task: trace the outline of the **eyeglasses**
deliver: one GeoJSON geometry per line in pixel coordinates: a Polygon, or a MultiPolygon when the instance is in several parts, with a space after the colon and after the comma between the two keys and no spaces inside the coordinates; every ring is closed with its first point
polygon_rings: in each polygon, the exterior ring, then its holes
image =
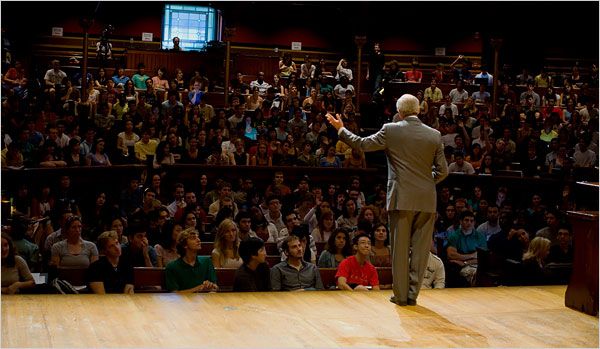
{"type": "Polygon", "coordinates": [[[70,216],[65,220],[65,224],[68,225],[72,223],[77,220],[81,222],[81,220],[82,220],[80,216],[72,215],[74,216],[70,216]]]}

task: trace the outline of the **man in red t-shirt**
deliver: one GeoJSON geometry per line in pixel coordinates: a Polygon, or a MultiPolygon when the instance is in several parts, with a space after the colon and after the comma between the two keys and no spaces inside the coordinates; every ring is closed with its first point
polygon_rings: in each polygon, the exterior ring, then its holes
{"type": "Polygon", "coordinates": [[[369,258],[371,251],[371,239],[366,235],[357,235],[353,240],[356,250],[355,255],[347,258],[342,261],[339,266],[336,274],[337,284],[339,289],[353,291],[353,290],[360,291],[368,290],[370,285],[373,290],[379,290],[379,284],[378,275],[375,267],[369,262],[369,258]]]}

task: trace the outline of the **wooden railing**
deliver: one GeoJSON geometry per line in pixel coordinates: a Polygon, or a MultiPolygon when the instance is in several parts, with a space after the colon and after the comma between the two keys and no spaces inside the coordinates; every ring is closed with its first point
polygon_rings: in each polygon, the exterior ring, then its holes
{"type": "MultiPolygon", "coordinates": [[[[134,285],[136,292],[166,292],[165,272],[164,268],[156,268],[136,267],[134,270],[134,285]]],[[[217,282],[220,292],[225,292],[232,291],[235,273],[237,269],[231,268],[216,268],[217,282]]],[[[337,270],[336,268],[321,268],[319,271],[325,290],[329,290],[336,289],[336,285],[337,281],[335,277],[337,270]]],[[[380,285],[388,285],[392,284],[392,275],[391,268],[387,267],[378,267],[377,269],[380,285]]]]}
{"type": "MultiPolygon", "coordinates": [[[[288,184],[292,186],[301,178],[306,175],[310,178],[311,185],[324,187],[331,184],[347,187],[350,176],[358,176],[361,180],[361,185],[365,192],[371,192],[376,184],[385,184],[387,180],[387,169],[383,167],[360,169],[307,167],[284,167],[224,166],[190,165],[179,164],[163,168],[166,174],[164,180],[165,190],[169,191],[171,185],[177,182],[181,182],[193,189],[197,187],[201,175],[206,174],[210,183],[214,183],[217,178],[236,184],[241,177],[251,177],[257,190],[264,191],[271,182],[275,171],[282,171],[288,184]]],[[[121,190],[127,186],[129,179],[148,175],[147,167],[143,165],[116,165],[108,167],[35,168],[20,170],[2,170],[4,196],[14,195],[21,184],[27,184],[32,187],[44,182],[52,185],[58,183],[61,176],[68,175],[72,177],[71,184],[74,191],[82,196],[82,202],[87,202],[93,194],[88,188],[105,191],[109,197],[118,198],[121,190]]],[[[519,177],[499,175],[489,176],[451,174],[438,186],[444,186],[461,188],[466,196],[474,185],[479,185],[492,191],[499,186],[506,186],[515,202],[528,202],[533,193],[544,193],[544,197],[549,203],[561,199],[563,181],[552,177],[545,178],[519,177]]],[[[598,175],[598,169],[579,169],[577,178],[592,180],[591,178],[598,175]]],[[[597,207],[597,198],[589,198],[582,192],[577,198],[586,198],[581,202],[587,207],[597,207]]]]}

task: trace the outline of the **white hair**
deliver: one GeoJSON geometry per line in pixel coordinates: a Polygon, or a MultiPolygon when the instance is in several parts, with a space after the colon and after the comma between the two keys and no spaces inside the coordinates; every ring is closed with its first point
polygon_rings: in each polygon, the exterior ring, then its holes
{"type": "Polygon", "coordinates": [[[396,107],[399,114],[403,117],[414,115],[418,115],[420,111],[420,104],[418,99],[414,96],[410,94],[404,94],[397,100],[396,107]]]}

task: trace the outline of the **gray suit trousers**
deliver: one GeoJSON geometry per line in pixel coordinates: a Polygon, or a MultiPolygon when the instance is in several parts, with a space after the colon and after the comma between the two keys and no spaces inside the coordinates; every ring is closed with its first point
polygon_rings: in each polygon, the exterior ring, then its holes
{"type": "Polygon", "coordinates": [[[435,220],[435,213],[431,212],[410,211],[402,210],[389,211],[390,236],[392,255],[393,293],[397,300],[401,302],[406,302],[408,298],[416,300],[420,290],[427,265],[435,220]]]}

